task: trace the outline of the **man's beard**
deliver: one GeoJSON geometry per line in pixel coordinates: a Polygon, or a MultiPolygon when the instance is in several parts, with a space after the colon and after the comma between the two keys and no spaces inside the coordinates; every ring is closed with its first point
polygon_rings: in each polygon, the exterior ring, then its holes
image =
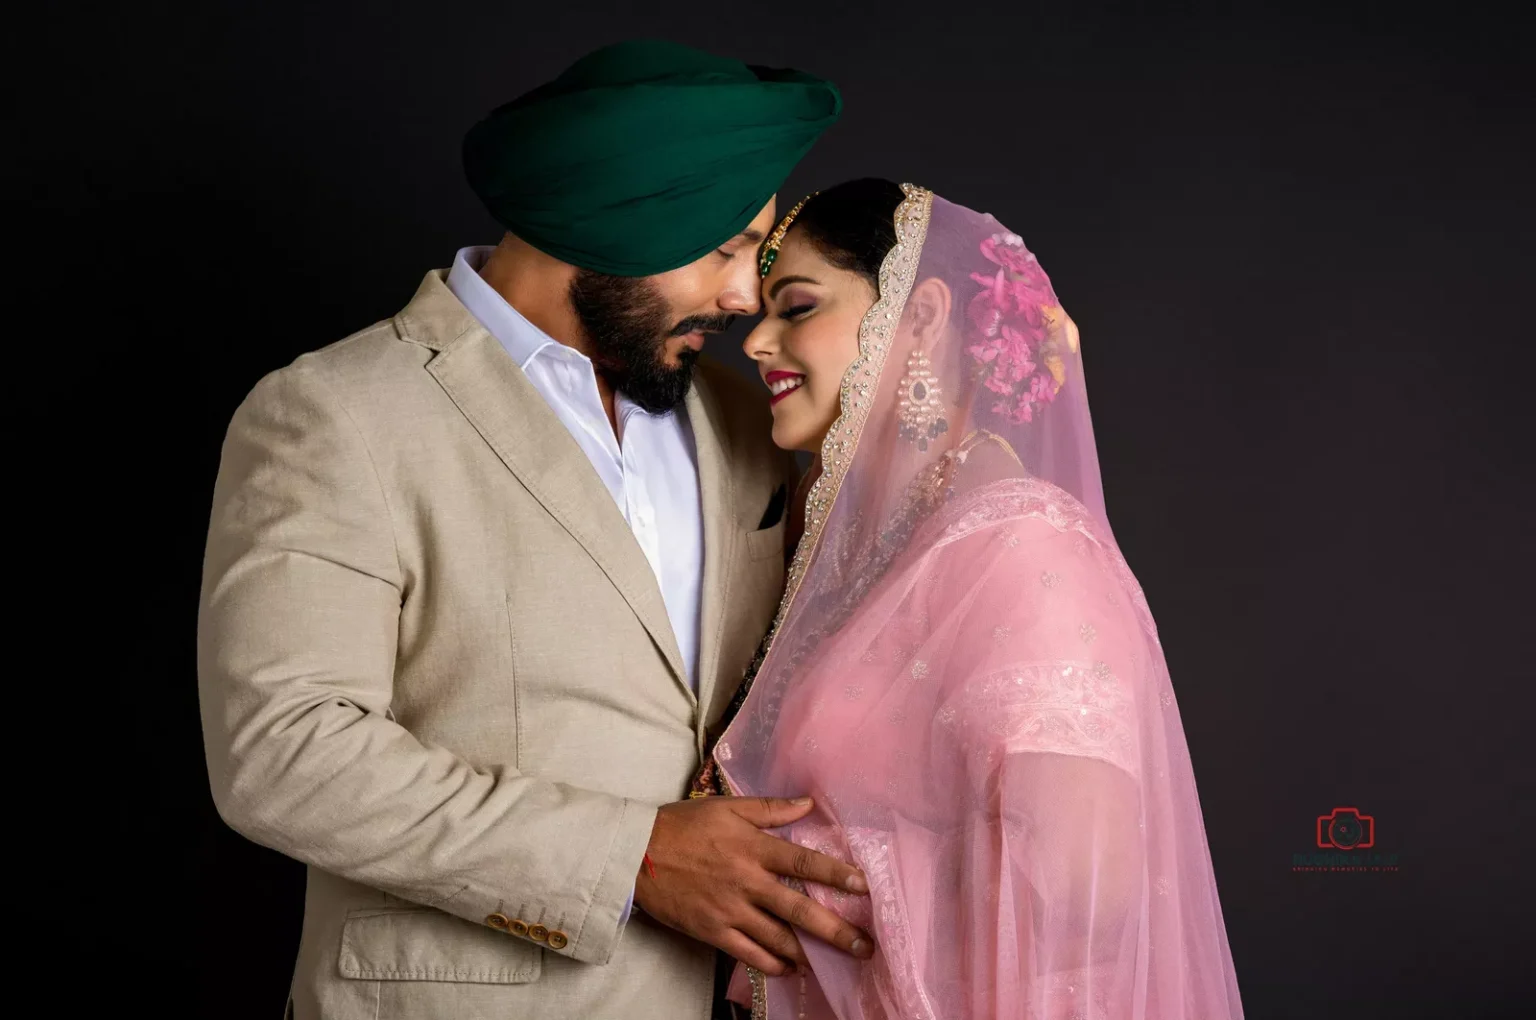
{"type": "Polygon", "coordinates": [[[648,413],[661,414],[674,410],[686,398],[699,352],[684,345],[675,368],[665,363],[666,340],[696,331],[708,333],[724,331],[734,321],[735,315],[691,316],[669,326],[671,310],[649,279],[613,276],[580,269],[571,284],[568,296],[586,333],[594,365],[605,380],[648,413]]]}

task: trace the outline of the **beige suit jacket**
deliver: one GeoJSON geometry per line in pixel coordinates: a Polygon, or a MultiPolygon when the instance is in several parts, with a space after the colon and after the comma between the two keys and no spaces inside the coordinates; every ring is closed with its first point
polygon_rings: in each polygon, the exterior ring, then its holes
{"type": "Polygon", "coordinates": [[[400,314],[265,377],[236,412],[226,440],[213,503],[199,625],[199,687],[212,792],[221,816],[238,831],[309,865],[304,924],[290,1007],[299,1020],[706,1018],[711,1007],[713,951],[636,913],[619,926],[659,805],[682,798],[700,759],[706,726],[722,713],[770,620],[783,584],[783,522],[757,530],[776,488],[793,484],[791,459],[771,446],[765,393],[721,367],[701,364],[686,404],[696,442],[705,540],[698,697],[688,683],[657,582],[628,525],[582,451],[502,347],[459,303],[436,271],[400,314]]]}

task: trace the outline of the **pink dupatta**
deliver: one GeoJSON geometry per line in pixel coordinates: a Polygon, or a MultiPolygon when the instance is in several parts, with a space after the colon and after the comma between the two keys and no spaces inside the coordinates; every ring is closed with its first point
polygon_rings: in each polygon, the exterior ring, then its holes
{"type": "Polygon", "coordinates": [[[818,808],[783,836],[861,866],[872,883],[868,899],[813,886],[810,893],[873,933],[879,952],[864,964],[802,934],[814,973],[767,981],[753,971],[754,1016],[854,1020],[1151,1020],[1239,1018],[1242,1012],[1184,734],[1153,619],[1106,520],[1076,330],[1032,254],[996,221],[910,186],[896,216],[897,236],[842,390],[842,416],[826,439],[775,631],[747,699],[714,750],[722,777],[740,795],[814,795],[818,808]],[[930,350],[918,351],[903,313],[911,288],[931,277],[947,284],[955,307],[947,335],[930,350]]]}

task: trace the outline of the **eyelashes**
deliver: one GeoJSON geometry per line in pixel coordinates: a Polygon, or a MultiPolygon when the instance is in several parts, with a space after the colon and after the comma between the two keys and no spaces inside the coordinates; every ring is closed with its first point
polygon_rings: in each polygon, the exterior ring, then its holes
{"type": "Polygon", "coordinates": [[[802,304],[791,307],[780,313],[779,317],[784,320],[790,321],[814,309],[815,304],[802,304]]]}

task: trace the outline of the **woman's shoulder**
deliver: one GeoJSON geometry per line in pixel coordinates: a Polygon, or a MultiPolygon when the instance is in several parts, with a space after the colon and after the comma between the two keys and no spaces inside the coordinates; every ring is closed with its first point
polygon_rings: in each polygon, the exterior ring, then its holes
{"type": "Polygon", "coordinates": [[[1019,570],[1031,576],[1054,569],[1049,564],[1070,564],[1075,568],[1093,567],[1092,574],[1102,577],[1105,583],[1125,589],[1133,603],[1146,607],[1140,586],[1118,549],[1106,525],[1076,497],[1054,483],[1032,476],[1022,475],[994,480],[956,492],[930,523],[930,532],[919,542],[931,568],[953,577],[987,577],[990,583],[1006,584],[1019,570]]]}
{"type": "Polygon", "coordinates": [[[1099,544],[1105,538],[1102,527],[1088,508],[1064,489],[1048,481],[1030,475],[1015,475],[968,486],[960,485],[937,520],[934,544],[940,546],[975,537],[982,532],[997,532],[1006,546],[1010,539],[1041,539],[1070,534],[1099,544]]]}

